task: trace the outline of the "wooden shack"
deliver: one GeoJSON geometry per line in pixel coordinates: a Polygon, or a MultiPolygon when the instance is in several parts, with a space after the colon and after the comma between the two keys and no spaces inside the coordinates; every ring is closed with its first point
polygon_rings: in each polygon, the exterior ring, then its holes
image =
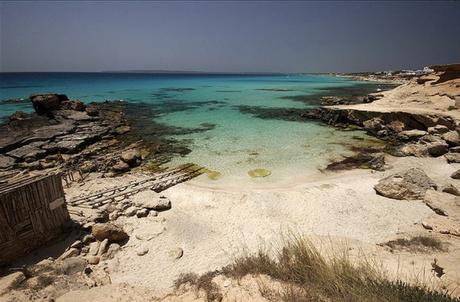
{"type": "Polygon", "coordinates": [[[34,176],[26,175],[9,175],[0,177],[0,263],[9,262],[54,238],[61,233],[65,227],[69,225],[70,217],[66,207],[65,198],[60,175],[56,174],[49,175],[38,175],[34,176]]]}

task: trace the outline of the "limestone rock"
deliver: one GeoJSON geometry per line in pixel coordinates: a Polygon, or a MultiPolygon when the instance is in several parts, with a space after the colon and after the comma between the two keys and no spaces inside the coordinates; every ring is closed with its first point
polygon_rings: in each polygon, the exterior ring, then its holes
{"type": "Polygon", "coordinates": [[[88,116],[94,117],[99,115],[99,111],[95,105],[94,104],[92,105],[86,106],[86,109],[85,110],[88,116]]]}
{"type": "Polygon", "coordinates": [[[460,190],[458,188],[451,184],[445,186],[440,190],[443,192],[457,196],[460,196],[460,190]]]}
{"type": "Polygon", "coordinates": [[[15,288],[22,282],[26,279],[25,275],[21,272],[15,272],[0,278],[0,296],[15,288]]]}
{"type": "Polygon", "coordinates": [[[410,156],[423,157],[428,155],[428,153],[427,146],[423,144],[411,143],[412,144],[407,144],[403,145],[400,149],[400,152],[405,156],[410,156]]]}
{"type": "Polygon", "coordinates": [[[183,256],[183,252],[184,253],[182,248],[176,248],[174,249],[170,251],[169,250],[169,255],[174,259],[179,259],[183,256]]]}
{"type": "Polygon", "coordinates": [[[449,128],[447,126],[441,125],[435,125],[437,126],[429,127],[428,129],[428,133],[433,134],[441,134],[445,133],[449,131],[449,128]]]}
{"type": "Polygon", "coordinates": [[[97,254],[97,256],[100,256],[104,254],[107,250],[109,246],[109,242],[108,239],[105,239],[100,243],[99,248],[97,254]]]}
{"type": "Polygon", "coordinates": [[[448,163],[460,163],[460,153],[452,153],[450,152],[444,155],[448,163]]]}
{"type": "Polygon", "coordinates": [[[412,168],[404,172],[394,174],[380,180],[378,184],[374,186],[375,191],[380,195],[390,198],[402,200],[403,199],[407,199],[411,200],[423,198],[427,190],[437,187],[435,183],[426,175],[424,171],[418,168],[412,168]]]}
{"type": "Polygon", "coordinates": [[[376,117],[365,121],[363,123],[363,128],[372,133],[377,133],[378,131],[385,130],[384,121],[381,119],[376,117]]]}
{"type": "Polygon", "coordinates": [[[443,139],[451,146],[459,146],[460,144],[460,136],[458,132],[456,131],[449,131],[442,135],[442,139],[443,139]]]}
{"type": "Polygon", "coordinates": [[[449,150],[449,152],[454,153],[460,153],[460,146],[455,146],[457,147],[451,147],[449,150]]]}
{"type": "Polygon", "coordinates": [[[123,229],[115,225],[108,223],[104,224],[95,224],[92,228],[92,233],[95,238],[100,241],[103,241],[104,239],[108,239],[110,243],[117,242],[121,242],[127,240],[129,237],[123,229]]]}
{"type": "Polygon", "coordinates": [[[69,250],[68,250],[62,254],[59,258],[61,260],[63,260],[69,258],[74,257],[79,255],[79,250],[76,248],[69,248],[69,250]]]}
{"type": "Polygon", "coordinates": [[[132,197],[133,204],[139,207],[157,211],[162,211],[167,210],[171,208],[171,201],[165,197],[160,195],[152,190],[147,190],[137,194],[132,197]]]}
{"type": "Polygon", "coordinates": [[[121,157],[122,161],[126,163],[130,166],[133,167],[138,165],[141,159],[141,153],[139,149],[135,148],[128,150],[122,152],[121,157]]]}
{"type": "Polygon", "coordinates": [[[137,255],[139,256],[143,256],[149,252],[149,249],[146,247],[140,247],[136,252],[137,255]]]}
{"type": "Polygon", "coordinates": [[[136,216],[139,218],[147,217],[149,213],[149,210],[144,208],[145,209],[141,209],[136,212],[136,216]]]}
{"type": "Polygon", "coordinates": [[[110,259],[114,257],[117,252],[121,249],[120,245],[116,243],[111,243],[113,244],[110,244],[108,249],[106,253],[106,257],[110,259]]]}
{"type": "Polygon", "coordinates": [[[60,267],[60,268],[62,272],[63,273],[67,275],[72,275],[76,273],[81,272],[86,268],[87,262],[84,258],[80,257],[72,257],[74,258],[70,258],[63,260],[63,261],[60,267]]]}
{"type": "Polygon", "coordinates": [[[100,257],[98,256],[89,256],[87,259],[88,263],[92,265],[97,265],[100,261],[100,257]]]}
{"type": "Polygon", "coordinates": [[[456,179],[460,179],[460,169],[451,174],[451,178],[456,179]]]}
{"type": "Polygon", "coordinates": [[[442,141],[438,141],[434,142],[427,144],[427,150],[430,155],[436,157],[446,154],[448,152],[448,148],[449,146],[446,142],[442,141]]]}
{"type": "Polygon", "coordinates": [[[82,239],[82,243],[86,245],[87,244],[95,240],[94,236],[92,234],[89,234],[85,235],[82,239]]]}
{"type": "Polygon", "coordinates": [[[121,173],[126,172],[130,170],[130,166],[126,163],[125,162],[120,160],[113,166],[112,165],[112,169],[114,172],[121,173]]]}
{"type": "Polygon", "coordinates": [[[40,115],[47,114],[51,113],[52,111],[60,109],[61,103],[63,101],[67,101],[68,99],[66,95],[58,94],[37,94],[35,95],[31,95],[29,98],[32,103],[33,106],[35,111],[40,115]]]}
{"type": "Polygon", "coordinates": [[[3,155],[0,155],[0,169],[14,168],[13,167],[13,166],[15,163],[15,159],[11,157],[3,155]]]}
{"type": "Polygon", "coordinates": [[[427,132],[422,130],[414,129],[410,130],[401,131],[399,134],[401,136],[406,137],[410,139],[413,139],[421,137],[427,134],[427,132]]]}
{"type": "Polygon", "coordinates": [[[134,206],[131,206],[125,210],[124,214],[129,217],[136,215],[136,214],[138,210],[138,208],[134,206]]]}
{"type": "Polygon", "coordinates": [[[97,242],[91,242],[89,245],[89,249],[88,254],[92,256],[93,256],[97,255],[99,250],[100,244],[100,243],[96,241],[97,242]]]}
{"type": "Polygon", "coordinates": [[[63,101],[60,106],[62,110],[68,110],[81,111],[85,111],[86,107],[86,105],[82,102],[78,100],[66,100],[68,101],[63,101]]]}
{"type": "Polygon", "coordinates": [[[425,195],[424,200],[425,204],[435,212],[436,214],[444,216],[449,216],[448,209],[449,205],[448,202],[449,197],[447,194],[447,201],[446,198],[446,193],[443,193],[437,192],[433,190],[428,190],[425,195]]]}
{"type": "Polygon", "coordinates": [[[82,247],[82,241],[78,240],[77,240],[69,247],[73,248],[77,248],[78,249],[82,247]]]}

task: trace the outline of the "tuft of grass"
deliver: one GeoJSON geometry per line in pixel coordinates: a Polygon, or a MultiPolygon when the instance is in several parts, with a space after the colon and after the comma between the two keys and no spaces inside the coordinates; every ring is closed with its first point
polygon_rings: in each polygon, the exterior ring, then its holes
{"type": "MultiPolygon", "coordinates": [[[[257,254],[243,256],[235,259],[233,263],[223,268],[222,272],[227,276],[239,279],[249,274],[262,274],[267,275],[285,284],[284,290],[280,294],[280,300],[289,302],[298,301],[343,301],[352,302],[356,301],[395,302],[429,302],[433,301],[460,302],[460,299],[451,298],[447,293],[442,293],[430,290],[425,287],[412,285],[399,281],[395,282],[387,280],[380,271],[367,262],[353,264],[346,253],[328,259],[324,258],[311,242],[301,237],[294,237],[287,241],[283,247],[276,252],[273,258],[260,249],[257,254]]],[[[263,292],[268,296],[266,287],[263,292]]]]}
{"type": "Polygon", "coordinates": [[[181,274],[174,282],[174,286],[176,290],[180,288],[183,284],[188,284],[198,291],[203,290],[206,295],[206,301],[210,302],[215,301],[222,301],[223,297],[217,284],[212,279],[220,273],[213,271],[215,272],[209,272],[203,275],[199,276],[193,273],[181,274]]]}
{"type": "Polygon", "coordinates": [[[404,248],[413,251],[419,251],[423,250],[428,249],[439,251],[444,251],[446,250],[442,242],[436,238],[425,236],[417,236],[410,239],[398,239],[389,241],[384,245],[386,245],[393,249],[404,248]]]}

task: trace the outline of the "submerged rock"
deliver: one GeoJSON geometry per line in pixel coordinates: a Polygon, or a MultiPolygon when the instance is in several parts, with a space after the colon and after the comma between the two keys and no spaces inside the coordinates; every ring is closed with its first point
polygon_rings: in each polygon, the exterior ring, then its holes
{"type": "Polygon", "coordinates": [[[394,174],[380,180],[378,184],[374,186],[375,191],[380,195],[390,198],[402,200],[403,199],[415,200],[423,198],[427,190],[432,189],[436,189],[437,185],[428,177],[424,171],[418,168],[412,168],[404,172],[394,174]]]}
{"type": "Polygon", "coordinates": [[[271,171],[266,169],[258,168],[259,169],[255,169],[248,171],[248,174],[249,176],[254,178],[259,177],[265,177],[271,175],[271,171]]]}
{"type": "Polygon", "coordinates": [[[206,172],[205,172],[208,178],[212,180],[217,180],[221,178],[222,174],[219,172],[218,171],[206,170],[206,172]]]}

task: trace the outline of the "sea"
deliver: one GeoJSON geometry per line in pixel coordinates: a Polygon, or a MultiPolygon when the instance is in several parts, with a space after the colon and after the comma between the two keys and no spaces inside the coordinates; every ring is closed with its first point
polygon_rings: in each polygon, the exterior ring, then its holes
{"type": "Polygon", "coordinates": [[[8,116],[17,111],[34,111],[27,97],[32,94],[49,92],[66,94],[70,99],[77,99],[86,103],[119,100],[140,108],[151,108],[152,115],[147,120],[170,127],[179,127],[183,129],[203,129],[199,131],[185,131],[170,134],[170,139],[183,142],[191,152],[176,156],[167,164],[171,166],[187,163],[194,163],[216,172],[212,178],[200,177],[201,184],[218,187],[227,184],[263,184],[287,183],[306,175],[316,175],[331,161],[351,154],[350,146],[377,142],[362,131],[356,130],[343,131],[313,120],[299,120],[275,114],[258,115],[273,109],[269,112],[314,108],[320,106],[320,96],[375,92],[382,88],[380,83],[355,81],[348,78],[328,75],[298,74],[173,74],[151,73],[0,73],[0,121],[6,122],[8,116]],[[270,171],[270,175],[262,178],[251,178],[247,172],[254,169],[264,169],[270,171]]]}

